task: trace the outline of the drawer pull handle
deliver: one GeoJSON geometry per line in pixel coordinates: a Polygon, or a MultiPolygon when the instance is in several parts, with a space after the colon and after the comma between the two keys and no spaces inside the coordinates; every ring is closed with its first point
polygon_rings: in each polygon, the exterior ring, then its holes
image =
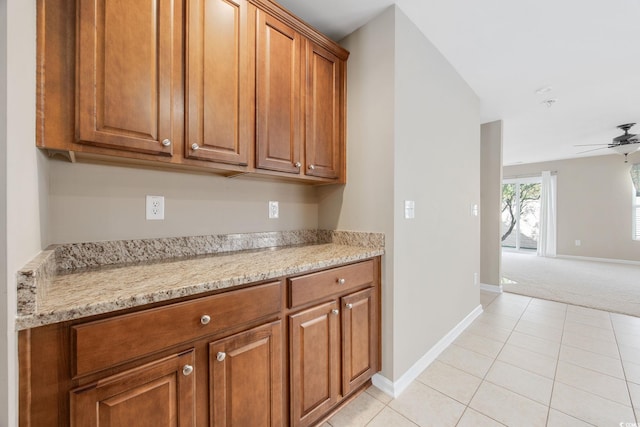
{"type": "Polygon", "coordinates": [[[346,306],[347,309],[352,309],[353,305],[352,303],[347,303],[346,306]]]}
{"type": "Polygon", "coordinates": [[[194,369],[193,366],[187,364],[183,367],[182,372],[184,376],[188,376],[192,373],[194,369]]]}
{"type": "Polygon", "coordinates": [[[301,163],[298,161],[299,162],[295,162],[294,165],[296,168],[300,168],[301,167],[301,163]]]}
{"type": "Polygon", "coordinates": [[[339,278],[337,281],[339,285],[344,285],[346,282],[347,281],[343,278],[339,278]]]}
{"type": "Polygon", "coordinates": [[[202,325],[206,325],[210,323],[211,319],[212,318],[208,315],[203,315],[200,319],[200,321],[202,325]]]}
{"type": "Polygon", "coordinates": [[[165,139],[162,141],[162,145],[166,147],[167,147],[171,145],[171,141],[169,139],[165,139]]]}
{"type": "Polygon", "coordinates": [[[311,164],[308,166],[309,171],[310,170],[314,170],[315,169],[315,165],[311,164]]]}
{"type": "Polygon", "coordinates": [[[339,310],[338,309],[334,309],[330,312],[334,315],[338,315],[339,314],[339,310]]]}
{"type": "Polygon", "coordinates": [[[224,361],[226,357],[226,353],[224,352],[218,352],[216,356],[216,359],[220,362],[224,361]]]}

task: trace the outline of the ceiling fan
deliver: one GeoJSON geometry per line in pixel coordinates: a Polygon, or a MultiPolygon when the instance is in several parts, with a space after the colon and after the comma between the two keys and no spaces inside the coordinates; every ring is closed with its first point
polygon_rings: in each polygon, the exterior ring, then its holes
{"type": "Polygon", "coordinates": [[[613,149],[616,152],[625,156],[625,164],[627,161],[627,155],[640,149],[640,136],[638,135],[629,133],[629,131],[636,123],[626,123],[616,127],[624,131],[624,134],[613,138],[612,142],[607,144],[579,144],[574,146],[586,146],[603,145],[606,147],[602,147],[584,151],[577,153],[578,154],[609,148],[613,149]]]}

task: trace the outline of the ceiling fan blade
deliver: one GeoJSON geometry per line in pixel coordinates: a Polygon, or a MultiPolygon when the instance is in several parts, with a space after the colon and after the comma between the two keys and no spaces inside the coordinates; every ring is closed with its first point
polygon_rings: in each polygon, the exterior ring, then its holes
{"type": "Polygon", "coordinates": [[[599,143],[601,144],[574,144],[574,147],[583,146],[602,146],[609,145],[611,144],[603,143],[605,144],[599,143]]]}
{"type": "Polygon", "coordinates": [[[575,154],[581,154],[590,152],[600,150],[607,148],[611,148],[609,147],[602,147],[598,148],[592,149],[584,151],[582,151],[575,154]]]}

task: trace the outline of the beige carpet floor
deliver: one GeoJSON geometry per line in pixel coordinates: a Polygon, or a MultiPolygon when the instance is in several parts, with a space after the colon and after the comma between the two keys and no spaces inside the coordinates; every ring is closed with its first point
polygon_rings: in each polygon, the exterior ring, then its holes
{"type": "Polygon", "coordinates": [[[562,302],[640,317],[640,266],[636,265],[620,264],[569,259],[539,257],[532,253],[523,253],[503,250],[502,259],[503,289],[508,292],[544,299],[562,302]]]}

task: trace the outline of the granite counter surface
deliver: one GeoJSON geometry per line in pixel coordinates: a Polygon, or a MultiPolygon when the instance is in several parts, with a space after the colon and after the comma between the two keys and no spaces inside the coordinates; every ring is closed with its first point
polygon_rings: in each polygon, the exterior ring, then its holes
{"type": "MultiPolygon", "coordinates": [[[[384,237],[376,233],[358,233],[344,234],[312,232],[302,242],[296,241],[296,246],[274,246],[267,248],[256,247],[249,250],[211,250],[179,258],[150,256],[146,262],[143,257],[124,265],[115,263],[93,264],[92,268],[69,269],[60,257],[70,248],[52,248],[43,252],[18,274],[18,315],[16,319],[16,329],[21,330],[149,304],[276,278],[358,261],[384,254],[384,237]]],[[[150,246],[158,243],[149,239],[150,246]]],[[[283,239],[284,245],[291,240],[283,239]]]]}

